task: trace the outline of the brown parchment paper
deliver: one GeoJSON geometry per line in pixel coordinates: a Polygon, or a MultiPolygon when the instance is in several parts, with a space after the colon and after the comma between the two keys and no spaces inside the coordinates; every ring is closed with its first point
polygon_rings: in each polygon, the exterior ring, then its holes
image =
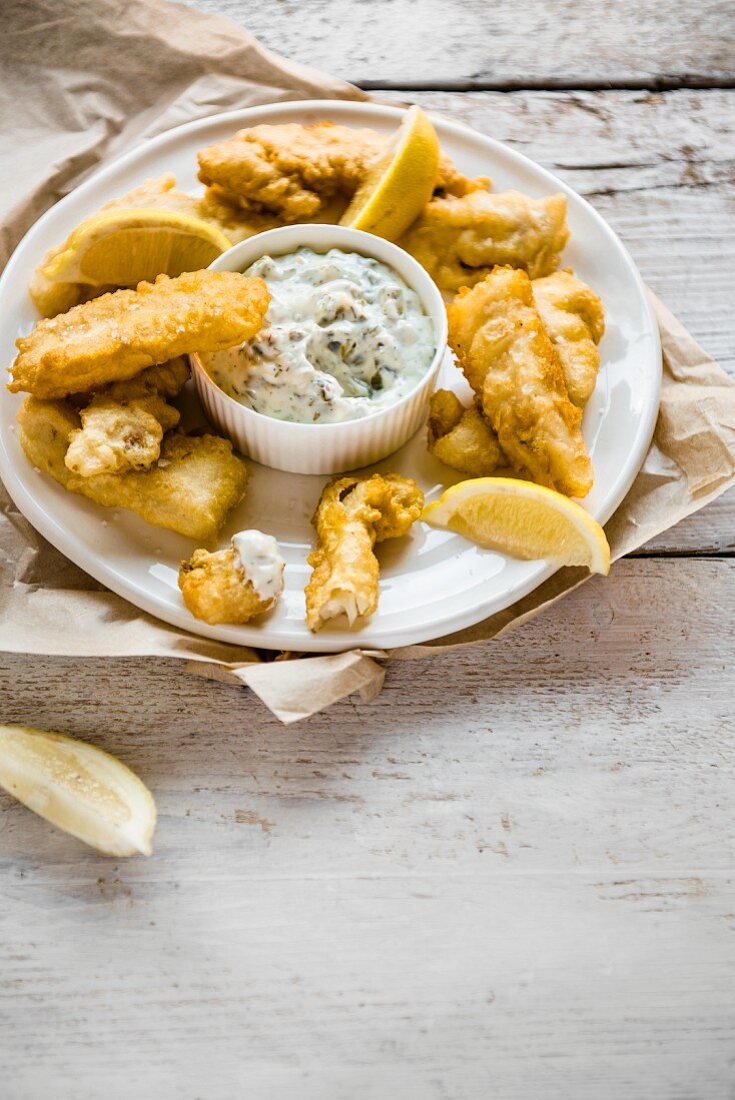
{"type": "MultiPolygon", "coordinates": [[[[100,163],[148,137],[186,121],[225,110],[269,102],[306,98],[367,98],[351,85],[278,58],[231,21],[160,0],[5,0],[0,39],[0,70],[6,107],[0,128],[0,265],[35,219],[100,163]]],[[[162,623],[99,586],[42,539],[18,512],[0,485],[0,651],[31,654],[108,657],[145,656],[186,659],[192,671],[215,680],[249,686],[282,722],[296,722],[355,692],[368,702],[380,691],[387,659],[417,659],[496,638],[544,609],[587,578],[586,570],[562,569],[526,598],[468,630],[425,644],[384,652],[360,650],[325,656],[275,655],[203,639],[162,623]]],[[[652,445],[633,487],[606,528],[614,560],[625,555],[735,485],[735,385],[659,301],[652,296],[662,338],[664,371],[661,408],[652,445]]]]}

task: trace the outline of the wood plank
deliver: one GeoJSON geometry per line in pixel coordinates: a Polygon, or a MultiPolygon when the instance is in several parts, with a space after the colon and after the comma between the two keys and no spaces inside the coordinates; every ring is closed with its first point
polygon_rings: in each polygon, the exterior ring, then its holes
{"type": "Polygon", "coordinates": [[[641,549],[640,554],[709,555],[735,554],[735,490],[732,489],[717,500],[685,520],[654,538],[641,549]]]}
{"type": "MultiPolygon", "coordinates": [[[[609,580],[593,580],[552,610],[502,641],[418,664],[390,665],[384,693],[369,709],[352,700],[287,731],[247,692],[193,678],[178,662],[47,660],[0,656],[2,718],[61,728],[95,740],[136,767],[157,793],[160,821],[153,860],[120,863],[96,857],[0,794],[0,1076],[3,1100],[125,1098],[132,1095],[218,1100],[246,1094],[276,1100],[404,1098],[482,1100],[695,1098],[731,1100],[735,969],[732,786],[734,560],[636,559],[617,564],[609,580]]],[[[731,311],[732,206],[725,189],[731,177],[732,98],[715,92],[700,96],[432,96],[425,103],[465,118],[543,160],[589,196],[630,245],[646,278],[710,351],[734,371],[731,311]]],[[[412,79],[512,80],[523,57],[523,82],[724,79],[729,7],[709,0],[699,5],[636,3],[478,4],[477,0],[298,5],[292,0],[201,0],[200,6],[234,11],[274,49],[354,78],[356,69],[412,79]]],[[[734,549],[732,495],[654,543],[669,551],[734,549]]]]}
{"type": "Polygon", "coordinates": [[[290,730],[281,728],[247,692],[194,678],[178,662],[29,660],[3,657],[0,666],[4,718],[72,731],[122,755],[150,783],[161,818],[151,861],[104,860],[0,795],[0,1022],[0,1071],[7,1100],[28,1100],[52,1092],[60,1100],[105,1096],[127,1100],[134,1079],[136,1095],[221,1100],[241,1093],[276,1100],[393,1096],[464,1100],[554,1098],[730,1097],[735,1016],[732,994],[735,965],[731,738],[735,658],[735,561],[636,561],[618,563],[608,580],[593,579],[549,612],[499,642],[417,663],[393,664],[382,696],[368,708],[349,701],[290,730]]]}
{"type": "Polygon", "coordinates": [[[193,6],[235,19],[274,51],[368,87],[550,87],[632,85],[648,87],[722,83],[735,77],[735,61],[732,50],[733,8],[726,0],[703,0],[694,7],[688,0],[670,0],[664,18],[657,0],[584,0],[534,0],[520,5],[512,0],[423,0],[409,5],[402,0],[313,0],[308,4],[283,0],[192,0],[193,6]]]}

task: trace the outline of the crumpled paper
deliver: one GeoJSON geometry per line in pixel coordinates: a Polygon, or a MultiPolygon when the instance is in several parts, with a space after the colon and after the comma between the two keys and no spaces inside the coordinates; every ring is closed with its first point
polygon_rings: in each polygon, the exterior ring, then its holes
{"type": "Polygon", "coordinates": [[[152,136],[194,119],[235,109],[288,100],[334,98],[363,100],[369,97],[348,83],[278,57],[227,18],[205,14],[164,0],[3,0],[0,42],[0,61],[6,104],[0,136],[0,266],[4,266],[13,248],[37,218],[99,166],[152,136]]]}
{"type": "MultiPolygon", "coordinates": [[[[0,265],[33,221],[104,159],[109,159],[147,137],[189,120],[238,107],[298,98],[366,98],[359,90],[343,82],[278,58],[231,21],[158,0],[5,0],[0,51],[4,80],[12,93],[13,111],[0,136],[0,265]],[[18,173],[18,150],[23,149],[23,174],[18,173]]],[[[360,650],[321,656],[279,655],[207,640],[164,624],[99,586],[37,534],[0,486],[0,651],[69,656],[152,656],[187,659],[191,671],[215,680],[248,686],[284,723],[300,720],[355,692],[368,702],[380,692],[387,659],[417,659],[495,638],[528,620],[588,578],[585,569],[563,569],[518,603],[471,628],[433,642],[389,651],[360,650]]],[[[651,296],[661,332],[664,371],[660,412],[651,448],[629,494],[605,528],[614,560],[632,551],[735,485],[735,385],[658,300],[651,296]]]]}

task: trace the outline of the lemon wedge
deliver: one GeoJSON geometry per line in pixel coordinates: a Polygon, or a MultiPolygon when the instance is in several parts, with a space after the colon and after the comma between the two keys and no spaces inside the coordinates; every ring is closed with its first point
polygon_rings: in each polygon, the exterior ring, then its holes
{"type": "Polygon", "coordinates": [[[610,549],[603,529],[581,506],[556,491],[523,480],[490,477],[464,481],[447,489],[439,499],[426,506],[420,519],[430,525],[452,530],[483,546],[525,560],[550,559],[560,566],[587,566],[592,573],[608,574],[610,567],[610,549]]]}
{"type": "Polygon", "coordinates": [[[104,853],[112,856],[150,855],[152,836],[156,821],[156,807],[150,792],[136,775],[119,760],[92,745],[67,736],[24,726],[0,726],[0,786],[28,807],[51,823],[104,853]]]}
{"type": "Polygon", "coordinates": [[[40,278],[51,283],[72,283],[96,286],[134,286],[142,280],[152,281],[159,274],[178,275],[183,272],[206,268],[217,256],[230,247],[230,241],[218,228],[195,216],[171,210],[140,208],[117,208],[92,215],[79,225],[60,248],[55,249],[38,271],[40,278]]]}
{"type": "Polygon", "coordinates": [[[416,218],[431,197],[436,183],[440,154],[438,138],[432,124],[420,107],[414,106],[409,109],[386,151],[374,164],[353,198],[340,221],[341,225],[369,232],[390,240],[397,240],[416,218]]]}

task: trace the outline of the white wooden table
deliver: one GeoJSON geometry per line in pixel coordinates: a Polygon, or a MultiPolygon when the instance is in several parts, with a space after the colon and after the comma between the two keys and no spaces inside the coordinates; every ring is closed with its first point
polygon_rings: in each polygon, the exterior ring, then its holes
{"type": "MultiPolygon", "coordinates": [[[[231,1100],[589,1100],[731,1100],[735,1093],[735,868],[733,742],[735,575],[735,500],[731,494],[499,643],[425,663],[390,667],[382,696],[369,708],[350,700],[296,727],[282,728],[249,693],[192,677],[176,662],[1,658],[2,718],[74,732],[122,755],[154,789],[161,815],[153,859],[118,863],[98,857],[3,796],[0,801],[0,1092],[1,1100],[231,1100]]],[[[735,372],[733,152],[735,145],[733,10],[728,0],[617,0],[493,0],[199,0],[200,7],[233,15],[276,51],[474,124],[552,168],[594,203],[628,244],[647,281],[725,368],[735,372]]]]}

